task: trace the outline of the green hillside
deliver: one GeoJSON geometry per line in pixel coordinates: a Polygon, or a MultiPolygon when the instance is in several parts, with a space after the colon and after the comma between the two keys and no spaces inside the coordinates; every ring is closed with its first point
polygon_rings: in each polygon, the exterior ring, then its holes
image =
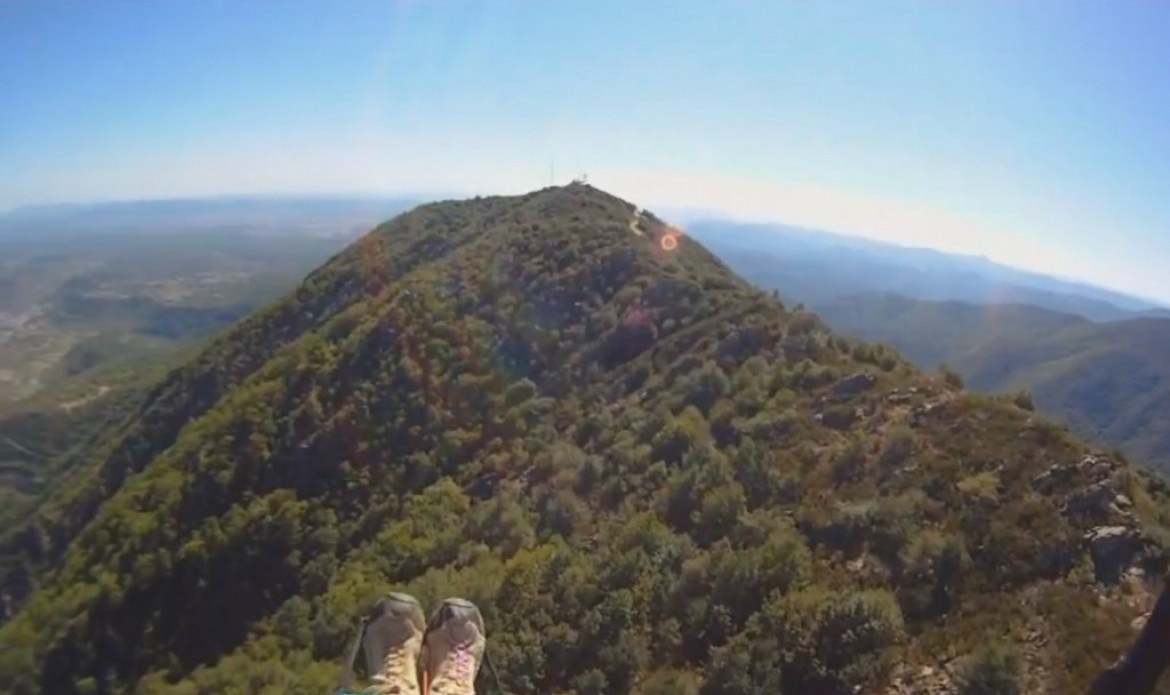
{"type": "Polygon", "coordinates": [[[425,205],[382,225],[310,275],[295,291],[238,324],[151,388],[132,419],[85,448],[86,460],[27,521],[0,540],[4,621],[0,629],[0,691],[14,695],[104,693],[145,695],[320,694],[332,688],[358,612],[387,590],[406,589],[428,603],[451,593],[466,596],[483,607],[494,659],[507,693],[553,695],[909,692],[906,684],[943,689],[979,676],[1015,682],[1021,692],[1080,693],[1094,673],[1120,655],[1151,596],[1143,578],[1162,576],[1170,522],[1170,489],[1009,401],[962,392],[946,379],[919,371],[890,350],[835,336],[818,319],[748,285],[700,246],[624,201],[582,184],[531,193],[425,205]]]}
{"type": "MultiPolygon", "coordinates": [[[[351,225],[374,213],[357,202],[298,221],[289,218],[307,205],[294,199],[259,208],[226,204],[210,219],[207,207],[216,210],[215,201],[191,201],[171,206],[141,202],[81,209],[75,213],[46,219],[0,216],[0,405],[56,391],[69,376],[120,360],[149,362],[178,348],[194,345],[287,292],[309,271],[318,266],[356,237],[351,225]],[[170,215],[150,214],[159,205],[175,208],[170,215]],[[333,222],[333,234],[321,235],[320,224],[333,222]]],[[[362,228],[370,229],[378,218],[372,217],[362,228]]]]}
{"type": "MultiPolygon", "coordinates": [[[[75,372],[65,367],[71,360],[64,360],[51,388],[21,401],[0,404],[0,529],[9,529],[31,511],[34,506],[75,470],[87,468],[95,445],[134,415],[151,386],[172,368],[190,358],[193,348],[173,348],[151,352],[117,349],[117,345],[111,345],[108,353],[97,363],[75,372]]],[[[88,342],[78,347],[87,348],[93,344],[88,342]]],[[[75,349],[70,354],[75,355],[83,350],[75,349]]]]}
{"type": "Polygon", "coordinates": [[[890,295],[862,295],[819,303],[816,312],[837,331],[892,345],[919,364],[929,368],[944,362],[963,375],[969,388],[986,391],[1029,390],[1038,408],[1066,420],[1080,435],[1123,448],[1129,455],[1162,470],[1170,472],[1170,360],[1164,346],[1170,345],[1170,318],[1145,318],[1099,323],[1024,305],[977,306],[955,302],[928,302],[890,295]]]}

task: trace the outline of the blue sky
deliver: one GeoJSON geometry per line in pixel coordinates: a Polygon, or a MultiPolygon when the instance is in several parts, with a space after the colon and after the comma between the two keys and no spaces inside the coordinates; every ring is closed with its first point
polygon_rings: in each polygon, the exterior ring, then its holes
{"type": "Polygon", "coordinates": [[[0,0],[0,209],[33,203],[229,193],[296,192],[519,192],[547,185],[551,160],[561,182],[584,170],[599,187],[651,207],[714,209],[745,218],[785,221],[963,252],[1170,300],[1170,131],[1170,2],[1043,0],[852,1],[534,0],[338,0],[197,0],[0,0]]]}

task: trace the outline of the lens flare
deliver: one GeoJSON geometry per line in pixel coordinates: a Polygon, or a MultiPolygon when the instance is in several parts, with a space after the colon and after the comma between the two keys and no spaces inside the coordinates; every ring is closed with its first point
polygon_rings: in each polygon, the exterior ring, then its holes
{"type": "Polygon", "coordinates": [[[680,239],[684,232],[674,226],[666,225],[659,237],[658,242],[661,249],[666,252],[676,251],[680,244],[680,239]]]}

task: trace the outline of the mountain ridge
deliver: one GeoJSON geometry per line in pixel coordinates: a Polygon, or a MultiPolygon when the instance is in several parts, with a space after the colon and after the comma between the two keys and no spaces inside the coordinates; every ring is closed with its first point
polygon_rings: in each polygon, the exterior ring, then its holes
{"type": "Polygon", "coordinates": [[[312,694],[331,686],[356,613],[374,596],[400,586],[428,602],[452,592],[476,600],[488,619],[494,657],[509,692],[653,693],[846,692],[889,688],[905,666],[938,665],[979,650],[991,634],[1009,636],[1027,658],[1018,676],[1069,693],[1119,654],[1142,607],[1102,587],[1122,584],[1144,597],[1140,577],[1164,569],[1170,490],[1007,400],[965,393],[946,377],[917,371],[892,350],[831,334],[818,318],[751,286],[704,247],[631,203],[581,184],[522,195],[427,203],[382,224],[308,275],[297,289],[231,328],[153,387],[136,413],[89,452],[94,462],[0,543],[4,620],[0,628],[0,687],[15,694],[93,692],[194,695],[269,688],[312,694]],[[1049,640],[1037,648],[1014,618],[1019,605],[1034,606],[1049,640]],[[1112,528],[1122,551],[1103,555],[1092,531],[1112,528]]]}
{"type": "Polygon", "coordinates": [[[928,368],[944,362],[961,373],[973,388],[985,391],[1029,390],[1039,406],[1068,420],[1079,433],[1125,448],[1134,458],[1163,472],[1170,469],[1170,432],[1162,426],[1170,412],[1170,367],[1159,347],[1170,340],[1170,319],[1138,315],[1124,320],[1096,322],[1027,305],[980,306],[959,302],[934,302],[890,295],[858,295],[819,303],[814,309],[835,328],[848,334],[893,345],[917,363],[928,368]]]}
{"type": "Polygon", "coordinates": [[[1130,318],[1137,312],[1147,311],[1170,315],[1167,303],[1126,294],[1083,281],[1068,280],[1000,264],[980,257],[907,246],[819,230],[764,223],[749,224],[714,220],[693,222],[688,228],[690,233],[730,263],[741,274],[755,282],[810,303],[857,293],[890,292],[933,301],[974,301],[978,303],[1025,303],[1101,321],[1130,318]],[[834,272],[831,280],[815,273],[834,272]]]}

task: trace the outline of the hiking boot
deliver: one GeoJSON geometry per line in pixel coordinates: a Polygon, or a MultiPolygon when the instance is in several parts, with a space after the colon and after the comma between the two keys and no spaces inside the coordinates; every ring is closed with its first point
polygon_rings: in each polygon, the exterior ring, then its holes
{"type": "Polygon", "coordinates": [[[411,595],[400,593],[392,593],[374,605],[362,639],[362,643],[367,669],[373,684],[365,691],[382,695],[419,695],[418,662],[426,626],[424,613],[420,603],[411,595]]]}
{"type": "Polygon", "coordinates": [[[424,656],[429,695],[475,695],[475,679],[484,657],[486,645],[486,636],[483,618],[478,608],[472,602],[459,598],[448,598],[433,615],[427,629],[424,647],[424,656]]]}

